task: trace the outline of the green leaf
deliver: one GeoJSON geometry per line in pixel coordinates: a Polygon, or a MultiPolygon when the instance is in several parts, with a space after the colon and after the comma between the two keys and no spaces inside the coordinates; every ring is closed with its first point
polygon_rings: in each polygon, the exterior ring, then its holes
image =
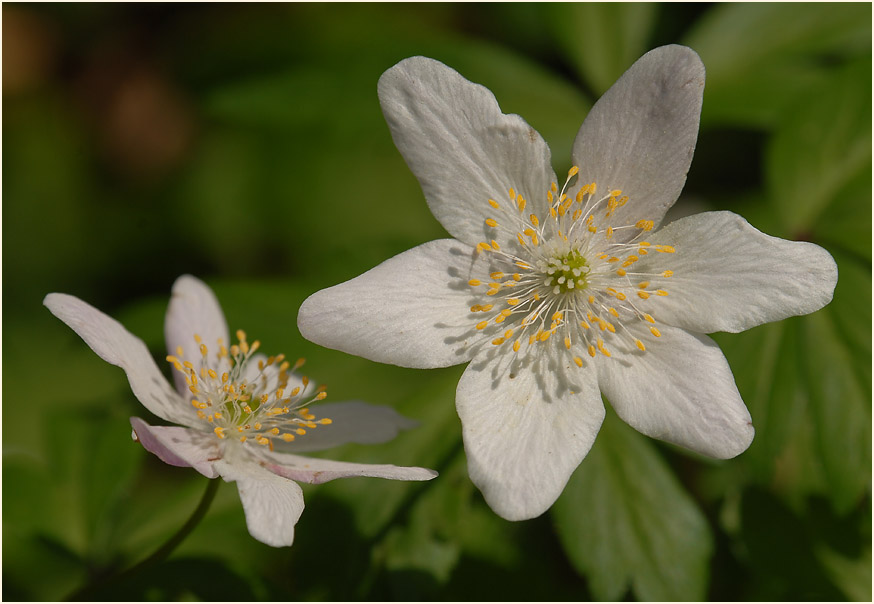
{"type": "Polygon", "coordinates": [[[568,58],[574,65],[584,79],[598,95],[603,94],[647,49],[647,43],[653,30],[659,5],[648,3],[562,3],[548,6],[548,13],[553,31],[568,58]]]}
{"type": "Polygon", "coordinates": [[[871,6],[859,4],[800,3],[738,3],[713,6],[695,25],[683,42],[698,52],[707,68],[707,81],[702,118],[704,122],[725,121],[764,126],[779,118],[786,107],[797,102],[811,91],[824,87],[832,68],[822,57],[839,58],[870,55],[871,35],[871,6]]]}
{"type": "Polygon", "coordinates": [[[751,414],[756,432],[752,445],[740,458],[742,462],[749,464],[760,483],[765,484],[772,482],[775,466],[783,452],[789,439],[804,419],[806,397],[802,389],[802,378],[799,371],[797,322],[784,321],[761,326],[740,334],[713,334],[730,363],[740,393],[751,414]]]}
{"type": "Polygon", "coordinates": [[[709,561],[713,546],[710,529],[701,511],[683,488],[651,442],[609,413],[593,448],[573,476],[552,511],[555,526],[567,554],[577,570],[585,575],[596,599],[615,600],[622,598],[630,587],[637,599],[644,600],[701,600],[706,593],[709,561]]]}
{"type": "Polygon", "coordinates": [[[770,142],[767,154],[766,166],[769,189],[791,234],[812,231],[825,210],[834,206],[833,212],[850,213],[870,211],[870,187],[855,190],[858,197],[848,198],[838,195],[857,175],[871,169],[871,65],[870,60],[856,63],[838,73],[824,86],[805,95],[780,123],[780,128],[770,142]]]}
{"type": "Polygon", "coordinates": [[[843,592],[850,601],[872,601],[872,550],[870,545],[863,549],[862,555],[855,559],[844,556],[827,547],[821,547],[816,552],[822,566],[831,579],[843,592]]]}
{"type": "MultiPolygon", "coordinates": [[[[871,475],[871,426],[870,393],[863,384],[863,378],[855,368],[854,356],[842,340],[829,313],[820,311],[806,318],[804,325],[804,367],[810,390],[810,412],[816,438],[816,443],[825,477],[829,485],[828,494],[837,512],[845,512],[856,504],[869,487],[871,475]]],[[[870,373],[866,378],[870,384],[870,373]]]]}

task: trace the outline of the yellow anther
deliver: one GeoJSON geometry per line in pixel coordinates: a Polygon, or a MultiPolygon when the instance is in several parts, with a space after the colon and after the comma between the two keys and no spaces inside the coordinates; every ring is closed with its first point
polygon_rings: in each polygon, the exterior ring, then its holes
{"type": "Polygon", "coordinates": [[[280,433],[280,429],[277,427],[275,427],[270,430],[271,435],[272,434],[277,435],[280,433]]]}
{"type": "Polygon", "coordinates": [[[577,209],[574,213],[572,217],[573,221],[578,221],[582,214],[582,209],[577,209]]]}
{"type": "Polygon", "coordinates": [[[481,285],[481,281],[477,279],[472,279],[468,281],[468,283],[469,285],[475,287],[481,285]]]}
{"type": "Polygon", "coordinates": [[[557,212],[555,208],[553,207],[551,207],[549,211],[551,217],[554,219],[557,217],[557,212]]]}
{"type": "Polygon", "coordinates": [[[516,340],[513,345],[512,347],[514,352],[518,352],[518,349],[519,351],[521,345],[519,340],[516,340]]]}
{"type": "MultiPolygon", "coordinates": [[[[592,294],[588,297],[588,301],[590,304],[594,304],[595,300],[595,298],[592,294]]],[[[591,321],[591,318],[590,319],[591,321]]]]}
{"type": "Polygon", "coordinates": [[[594,226],[589,226],[587,229],[588,231],[592,233],[596,233],[597,232],[597,228],[594,226]]]}
{"type": "Polygon", "coordinates": [[[493,248],[495,250],[500,250],[500,246],[496,240],[492,239],[491,242],[491,248],[493,248]]]}
{"type": "Polygon", "coordinates": [[[660,289],[655,291],[658,296],[668,296],[668,292],[666,290],[660,289]]]}
{"type": "Polygon", "coordinates": [[[614,325],[610,323],[608,323],[606,324],[607,330],[611,333],[615,333],[616,331],[614,325]]]}
{"type": "Polygon", "coordinates": [[[268,393],[267,395],[266,393],[261,396],[260,401],[261,404],[264,404],[268,402],[270,397],[268,393]]]}
{"type": "Polygon", "coordinates": [[[625,301],[627,298],[625,294],[621,292],[619,292],[616,294],[616,298],[621,301],[625,301]]]}
{"type": "Polygon", "coordinates": [[[641,299],[647,299],[650,297],[648,293],[643,291],[638,291],[637,294],[641,299]]]}
{"type": "Polygon", "coordinates": [[[493,304],[490,304],[482,306],[480,310],[483,312],[487,312],[489,311],[493,308],[493,304]]]}
{"type": "Polygon", "coordinates": [[[564,342],[566,349],[570,349],[571,345],[571,341],[570,337],[566,336],[564,339],[564,342]]]}
{"type": "Polygon", "coordinates": [[[297,396],[300,392],[301,388],[299,387],[295,387],[290,394],[291,397],[293,397],[297,396]]]}
{"type": "Polygon", "coordinates": [[[520,304],[520,300],[517,298],[509,298],[511,299],[507,299],[507,303],[511,306],[515,306],[519,304],[520,304]]]}
{"type": "Polygon", "coordinates": [[[232,345],[230,348],[230,354],[233,358],[234,357],[238,356],[240,352],[240,348],[236,345],[232,345]]]}
{"type": "Polygon", "coordinates": [[[619,199],[618,204],[618,206],[621,207],[625,205],[628,201],[628,196],[623,196],[619,199]]]}
{"type": "Polygon", "coordinates": [[[245,436],[241,436],[239,440],[240,440],[241,443],[245,443],[247,441],[247,437],[245,436]]]}
{"type": "Polygon", "coordinates": [[[551,317],[552,321],[556,321],[559,322],[563,320],[564,315],[563,311],[557,311],[551,317]]]}
{"type": "Polygon", "coordinates": [[[596,350],[594,345],[589,345],[588,350],[588,352],[591,357],[595,357],[596,355],[596,350]]]}
{"type": "Polygon", "coordinates": [[[284,433],[281,437],[285,442],[290,442],[294,440],[295,436],[292,434],[288,433],[284,433]]]}
{"type": "Polygon", "coordinates": [[[609,313],[612,315],[617,318],[619,317],[619,313],[618,312],[615,308],[611,307],[610,309],[609,307],[609,313]]]}
{"type": "Polygon", "coordinates": [[[498,225],[497,221],[491,218],[487,218],[485,222],[487,226],[492,227],[497,227],[498,225]]]}
{"type": "Polygon", "coordinates": [[[481,242],[477,244],[477,250],[478,252],[485,251],[489,251],[492,249],[491,248],[488,244],[484,242],[481,242]]]}
{"type": "Polygon", "coordinates": [[[547,191],[547,199],[550,204],[553,202],[553,195],[552,191],[547,191]]]}
{"type": "Polygon", "coordinates": [[[259,340],[257,340],[251,344],[250,352],[254,353],[256,351],[260,348],[261,344],[259,340]]]}
{"type": "Polygon", "coordinates": [[[215,427],[214,432],[218,438],[223,439],[225,438],[224,431],[225,430],[221,427],[216,426],[218,427],[215,427]]]}
{"type": "Polygon", "coordinates": [[[517,282],[519,282],[521,279],[521,274],[517,273],[515,273],[512,275],[512,279],[517,282]]]}
{"type": "Polygon", "coordinates": [[[258,435],[255,440],[258,444],[262,445],[266,445],[269,443],[269,439],[262,435],[258,435]]]}
{"type": "MultiPolygon", "coordinates": [[[[533,226],[537,226],[539,225],[539,221],[538,217],[534,214],[530,214],[529,219],[530,217],[530,221],[533,226]]],[[[528,234],[530,233],[525,233],[528,234]]]]}
{"type": "Polygon", "coordinates": [[[554,182],[552,182],[550,186],[550,190],[554,193],[557,192],[558,188],[556,183],[554,182]]]}
{"type": "Polygon", "coordinates": [[[506,316],[502,314],[499,314],[494,320],[494,324],[499,324],[505,321],[506,320],[506,316]]]}
{"type": "Polygon", "coordinates": [[[194,339],[197,344],[201,344],[202,343],[202,339],[200,335],[196,333],[192,335],[194,339]]]}
{"type": "Polygon", "coordinates": [[[279,367],[279,371],[281,372],[285,372],[289,369],[290,365],[291,364],[288,361],[282,362],[279,367]]]}
{"type": "Polygon", "coordinates": [[[612,238],[613,234],[613,228],[611,227],[607,227],[606,232],[606,238],[608,239],[612,238]]]}
{"type": "Polygon", "coordinates": [[[504,334],[504,338],[506,339],[510,339],[514,333],[512,329],[508,329],[504,334]]]}
{"type": "Polygon", "coordinates": [[[494,272],[490,274],[490,277],[494,280],[498,280],[503,278],[505,273],[501,272],[494,272]]]}
{"type": "Polygon", "coordinates": [[[669,270],[667,270],[662,273],[662,276],[666,278],[670,278],[673,274],[673,271],[669,270]]]}
{"type": "Polygon", "coordinates": [[[652,334],[656,337],[660,337],[661,335],[660,331],[656,328],[655,327],[651,327],[650,330],[652,334]]]}
{"type": "Polygon", "coordinates": [[[648,287],[649,286],[649,282],[645,281],[644,282],[640,282],[637,287],[640,289],[644,289],[648,287]]]}
{"type": "Polygon", "coordinates": [[[523,197],[519,196],[517,200],[517,206],[520,213],[523,212],[526,206],[526,201],[523,197]]]}
{"type": "Polygon", "coordinates": [[[299,428],[294,431],[299,435],[303,435],[306,434],[306,430],[302,429],[303,428],[299,428]]]}
{"type": "Polygon", "coordinates": [[[643,317],[647,322],[654,324],[655,322],[654,318],[650,315],[648,314],[644,314],[643,317]]]}
{"type": "Polygon", "coordinates": [[[622,190],[618,189],[614,190],[613,190],[608,194],[612,197],[617,197],[621,195],[622,194],[622,190]]]}
{"type": "Polygon", "coordinates": [[[242,330],[241,329],[236,331],[236,336],[238,340],[242,342],[246,340],[246,333],[242,330]]]}
{"type": "Polygon", "coordinates": [[[667,245],[655,245],[657,246],[653,246],[657,249],[657,251],[664,253],[673,253],[675,252],[675,248],[671,246],[667,245]]]}
{"type": "Polygon", "coordinates": [[[516,192],[514,188],[510,188],[509,191],[509,196],[511,200],[515,200],[517,195],[516,196],[516,192]]]}
{"type": "Polygon", "coordinates": [[[583,368],[583,362],[582,358],[578,357],[574,357],[573,359],[576,365],[581,368],[582,366],[583,368]]]}
{"type": "Polygon", "coordinates": [[[202,356],[206,357],[208,355],[208,351],[206,345],[202,344],[200,344],[200,351],[202,355],[202,356]]]}
{"type": "Polygon", "coordinates": [[[478,312],[482,310],[482,306],[478,304],[477,304],[470,307],[470,312],[478,312]]]}
{"type": "Polygon", "coordinates": [[[301,381],[304,387],[305,387],[309,384],[309,380],[307,376],[302,376],[301,381]]]}
{"type": "Polygon", "coordinates": [[[500,208],[499,203],[492,199],[489,199],[488,202],[493,208],[498,209],[500,208]]]}
{"type": "Polygon", "coordinates": [[[621,266],[624,267],[628,267],[635,263],[639,258],[638,256],[632,255],[628,257],[627,257],[625,261],[623,262],[621,266]]]}
{"type": "Polygon", "coordinates": [[[490,342],[494,345],[499,345],[503,343],[504,343],[505,339],[501,337],[495,339],[490,342]]]}
{"type": "Polygon", "coordinates": [[[496,287],[495,289],[491,289],[486,292],[486,295],[491,296],[493,296],[497,294],[499,290],[496,287]]]}
{"type": "Polygon", "coordinates": [[[328,425],[332,424],[332,419],[328,418],[323,418],[319,420],[318,423],[324,425],[328,425]]]}
{"type": "Polygon", "coordinates": [[[646,350],[645,346],[641,340],[637,339],[636,338],[635,342],[637,346],[641,351],[645,351],[646,350]]]}
{"type": "Polygon", "coordinates": [[[527,244],[526,243],[522,235],[523,234],[516,232],[517,240],[519,241],[520,245],[524,246],[527,244]]]}
{"type": "Polygon", "coordinates": [[[536,234],[531,237],[532,244],[535,246],[538,246],[539,244],[539,240],[536,234]]]}
{"type": "Polygon", "coordinates": [[[320,393],[316,395],[315,400],[322,400],[327,397],[327,392],[320,392],[320,393]]]}
{"type": "Polygon", "coordinates": [[[529,336],[529,345],[533,345],[537,337],[537,334],[536,334],[529,336]]]}
{"type": "Polygon", "coordinates": [[[614,256],[609,258],[606,260],[610,263],[618,262],[620,259],[619,257],[614,256]]]}
{"type": "Polygon", "coordinates": [[[580,326],[584,328],[585,329],[589,329],[590,327],[590,325],[585,321],[580,321],[580,326]]]}
{"type": "Polygon", "coordinates": [[[223,416],[221,412],[216,412],[214,415],[215,418],[217,419],[221,419],[223,416]]]}
{"type": "Polygon", "coordinates": [[[568,178],[571,178],[576,175],[579,171],[579,167],[577,166],[572,166],[568,172],[568,178]]]}
{"type": "Polygon", "coordinates": [[[639,220],[635,225],[636,227],[645,231],[651,231],[654,226],[654,222],[651,220],[639,220]]]}
{"type": "Polygon", "coordinates": [[[485,329],[488,325],[489,321],[481,321],[476,325],[476,329],[479,330],[485,329]]]}
{"type": "Polygon", "coordinates": [[[597,344],[598,350],[603,354],[608,357],[610,358],[611,354],[606,348],[602,339],[598,339],[597,344]]]}

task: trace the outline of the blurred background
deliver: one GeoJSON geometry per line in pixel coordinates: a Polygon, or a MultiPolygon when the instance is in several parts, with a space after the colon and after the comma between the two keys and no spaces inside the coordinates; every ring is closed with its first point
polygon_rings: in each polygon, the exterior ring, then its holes
{"type": "Polygon", "coordinates": [[[3,599],[60,600],[87,586],[91,599],[481,600],[871,600],[871,6],[867,4],[314,4],[266,5],[10,4],[3,4],[3,599]],[[467,476],[453,392],[464,366],[426,372],[381,365],[318,347],[299,337],[296,312],[306,295],[349,278],[414,245],[445,236],[392,142],[377,101],[376,79],[395,62],[417,53],[437,58],[494,91],[505,112],[519,113],[549,141],[558,173],[569,168],[571,142],[593,101],[643,52],[666,43],[684,43],[697,51],[708,68],[700,140],[678,213],[732,209],[769,234],[821,244],[835,256],[841,272],[833,304],[818,313],[734,334],[717,334],[758,431],[751,449],[732,461],[710,461],[642,436],[609,414],[596,444],[550,512],[535,520],[510,524],[491,512],[467,476]],[[307,357],[306,372],[328,386],[329,402],[356,399],[392,406],[422,425],[386,445],[345,447],[327,453],[340,460],[434,467],[441,477],[427,484],[354,479],[305,488],[306,504],[293,548],[273,549],[248,536],[235,486],[222,484],[207,517],[167,561],[116,586],[105,579],[147,556],[181,526],[196,506],[208,482],[193,470],[166,466],[130,440],[129,415],[152,419],[131,394],[122,371],[105,363],[40,304],[48,291],[70,292],[117,318],[163,359],[163,315],[174,278],[194,273],[215,288],[232,329],[242,328],[268,352],[307,357]]]}

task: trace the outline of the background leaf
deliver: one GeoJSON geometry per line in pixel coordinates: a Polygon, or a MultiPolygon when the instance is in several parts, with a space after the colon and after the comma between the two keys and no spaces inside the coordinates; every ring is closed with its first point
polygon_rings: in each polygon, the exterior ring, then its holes
{"type": "Polygon", "coordinates": [[[593,593],[599,600],[619,600],[630,590],[640,600],[698,600],[704,597],[707,584],[707,561],[713,549],[712,537],[705,517],[648,440],[631,429],[611,413],[606,419],[593,448],[573,476],[552,511],[556,528],[573,563],[588,579],[593,593]]]}

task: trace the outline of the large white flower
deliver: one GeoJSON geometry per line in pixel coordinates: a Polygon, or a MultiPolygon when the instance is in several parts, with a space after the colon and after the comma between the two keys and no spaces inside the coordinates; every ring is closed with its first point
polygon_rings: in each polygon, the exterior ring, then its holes
{"type": "Polygon", "coordinates": [[[236,481],[251,536],[271,546],[291,546],[296,523],[304,508],[302,491],[295,481],[315,484],[349,476],[367,476],[403,480],[429,480],[438,474],[425,468],[348,463],[299,456],[294,453],[324,449],[347,442],[373,443],[386,441],[415,424],[390,408],[355,402],[316,405],[311,411],[305,405],[324,399],[325,391],[311,386],[306,378],[294,375],[301,362],[291,366],[282,355],[269,357],[257,353],[259,342],[248,343],[244,332],[237,331],[238,343],[231,345],[224,316],[212,291],[204,283],[190,276],[181,276],[174,285],[165,323],[165,336],[169,354],[167,358],[175,368],[175,390],[163,377],[144,343],[115,320],[71,295],[51,293],[43,301],[50,311],[73,329],[102,359],[125,370],[134,395],[152,414],[184,427],[151,426],[138,417],[130,418],[135,437],[145,448],[170,465],[192,467],[207,477],[236,481]]]}
{"type": "Polygon", "coordinates": [[[400,62],[380,77],[379,98],[396,144],[421,184],[431,211],[455,239],[432,241],[394,257],[357,278],[314,294],[301,306],[298,323],[304,336],[319,344],[379,361],[427,369],[471,361],[457,388],[457,405],[471,477],[495,512],[510,520],[539,516],[556,500],[571,474],[590,449],[605,414],[600,391],[605,394],[621,418],[641,432],[719,459],[736,456],[748,447],[755,433],[724,356],[704,332],[741,331],[762,323],[815,311],[830,301],[837,277],[835,263],[826,251],[810,243],[784,241],[761,233],[732,212],[709,212],[658,225],[683,188],[697,138],[705,69],[693,50],[675,45],[654,49],[638,60],[592,108],[574,142],[571,169],[563,186],[556,182],[546,143],[521,117],[502,113],[492,93],[437,61],[417,56],[400,62]]]}

